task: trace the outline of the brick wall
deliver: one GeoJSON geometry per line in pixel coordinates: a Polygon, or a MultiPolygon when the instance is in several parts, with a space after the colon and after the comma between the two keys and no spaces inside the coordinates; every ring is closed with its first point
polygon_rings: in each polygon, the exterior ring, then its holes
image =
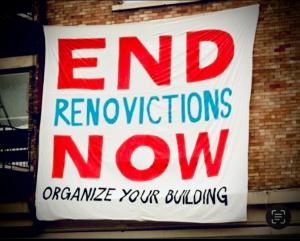
{"type": "Polygon", "coordinates": [[[149,20],[174,17],[216,11],[244,6],[256,3],[260,3],[260,13],[255,40],[254,53],[253,80],[250,110],[250,136],[249,159],[249,190],[255,190],[285,188],[300,186],[300,75],[300,51],[299,47],[300,39],[300,22],[300,1],[258,0],[240,1],[236,0],[222,1],[208,1],[194,3],[112,12],[113,1],[87,0],[78,1],[62,0],[47,0],[47,16],[49,25],[109,24],[145,21],[149,20]]]}

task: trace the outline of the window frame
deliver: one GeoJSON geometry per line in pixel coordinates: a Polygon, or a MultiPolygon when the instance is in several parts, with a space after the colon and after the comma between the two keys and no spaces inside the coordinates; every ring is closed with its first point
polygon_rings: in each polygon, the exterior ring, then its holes
{"type": "Polygon", "coordinates": [[[165,6],[172,5],[184,4],[189,3],[193,3],[203,1],[201,0],[182,0],[180,1],[176,0],[169,1],[163,0],[165,1],[148,1],[134,2],[130,3],[128,0],[125,4],[122,0],[120,4],[114,4],[112,7],[112,11],[116,11],[131,10],[144,8],[155,7],[165,6]]]}
{"type": "MultiPolygon", "coordinates": [[[[36,69],[32,66],[28,67],[13,68],[7,69],[0,69],[0,75],[4,75],[17,74],[27,73],[29,74],[27,90],[28,98],[26,101],[27,101],[27,111],[26,109],[27,115],[27,128],[25,129],[29,130],[30,118],[30,111],[29,113],[30,105],[30,96],[29,96],[31,81],[33,77],[34,79],[35,70],[36,69]]],[[[8,126],[10,126],[13,128],[19,129],[17,128],[19,127],[11,126],[11,122],[8,126]]]]}
{"type": "MultiPolygon", "coordinates": [[[[6,169],[10,167],[11,170],[18,171],[23,170],[31,173],[34,171],[31,158],[32,146],[31,140],[32,141],[34,128],[32,124],[33,122],[33,117],[31,111],[32,106],[33,96],[30,96],[30,93],[33,82],[35,82],[36,66],[32,65],[30,66],[18,67],[6,68],[0,69],[0,75],[7,75],[12,74],[27,73],[29,74],[28,83],[28,87],[27,91],[28,95],[27,104],[27,110],[26,110],[28,118],[27,123],[27,128],[22,128],[16,127],[9,125],[1,125],[1,131],[6,131],[4,130],[10,131],[13,135],[13,132],[21,134],[27,132],[27,147],[23,146],[19,148],[17,145],[16,149],[12,149],[12,151],[16,151],[20,155],[24,156],[27,152],[27,160],[14,161],[10,163],[5,162],[1,163],[2,168],[6,169]]],[[[19,143],[19,145],[24,145],[24,143],[22,144],[19,143]]]]}

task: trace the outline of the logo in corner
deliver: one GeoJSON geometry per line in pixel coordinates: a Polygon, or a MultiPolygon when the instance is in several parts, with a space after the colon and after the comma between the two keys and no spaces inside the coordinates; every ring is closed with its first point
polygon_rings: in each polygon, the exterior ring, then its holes
{"type": "Polygon", "coordinates": [[[269,207],[268,208],[266,214],[266,220],[269,226],[273,227],[275,229],[282,229],[289,225],[291,219],[291,215],[290,210],[285,206],[280,204],[276,204],[269,207]]]}

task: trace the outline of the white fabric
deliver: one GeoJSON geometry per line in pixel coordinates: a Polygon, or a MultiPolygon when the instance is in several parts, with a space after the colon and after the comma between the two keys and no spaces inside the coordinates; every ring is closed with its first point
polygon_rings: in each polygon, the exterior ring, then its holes
{"type": "MultiPolygon", "coordinates": [[[[39,159],[36,198],[37,216],[38,220],[83,219],[144,220],[214,223],[246,221],[248,182],[248,155],[249,109],[252,75],[252,54],[258,14],[258,4],[240,8],[211,13],[137,23],[110,25],[64,27],[65,26],[45,26],[46,50],[46,57],[39,150],[39,159]],[[234,56],[225,71],[213,78],[187,83],[186,76],[186,33],[202,30],[221,30],[230,34],[234,43],[234,56]],[[170,150],[170,157],[166,170],[156,178],[146,181],[133,181],[124,176],[116,163],[116,152],[125,140],[135,135],[155,135],[166,142],[170,150]],[[172,35],[171,85],[156,85],[138,59],[132,55],[131,60],[130,89],[117,90],[118,73],[119,37],[136,36],[158,62],[159,37],[163,35],[172,35]],[[97,67],[74,68],[74,78],[104,78],[104,90],[74,89],[58,89],[58,39],[105,38],[106,48],[73,50],[73,58],[98,57],[97,67]],[[54,145],[54,135],[69,135],[86,161],[88,154],[88,135],[103,136],[101,173],[99,178],[81,178],[73,161],[67,153],[63,178],[52,178],[54,145]],[[229,129],[229,131],[218,175],[208,177],[202,151],[193,178],[182,180],[176,137],[177,133],[184,133],[187,160],[191,158],[199,133],[208,132],[211,156],[214,160],[221,130],[229,129]],[[60,118],[55,126],[56,102],[58,98],[70,101],[75,98],[83,98],[83,102],[77,103],[75,107],[82,112],[75,115],[75,121],[83,126],[68,125],[60,118]],[[157,204],[154,197],[152,202],[142,203],[138,197],[133,203],[126,197],[120,201],[123,194],[122,189],[143,191],[158,190],[157,204]],[[196,98],[191,101],[191,116],[196,117],[201,107],[201,118],[192,123],[187,113],[185,123],[182,119],[182,94],[187,98],[192,93],[198,94],[203,102],[200,108],[196,98]],[[110,125],[103,116],[103,104],[110,98],[115,98],[119,104],[119,113],[117,121],[110,125]],[[86,123],[86,102],[89,98],[94,101],[100,97],[100,115],[98,124],[86,123]],[[157,96],[160,101],[154,100],[150,111],[153,119],[162,118],[159,124],[150,123],[145,106],[143,123],[139,123],[141,97],[147,102],[151,96],[157,96]],[[205,93],[210,93],[214,100],[216,92],[219,97],[218,108],[218,117],[214,117],[211,109],[207,112],[204,105],[205,93]],[[79,200],[84,188],[104,188],[95,190],[99,194],[103,189],[102,201],[90,200],[79,200]],[[180,193],[184,190],[190,204],[181,202],[177,204],[173,201],[166,203],[169,190],[180,193]],[[209,189],[219,191],[219,200],[216,193],[214,205],[210,197],[193,204],[195,198],[209,189]],[[124,96],[130,104],[137,97],[136,108],[133,113],[131,121],[127,124],[124,96]],[[172,100],[172,120],[169,119],[168,101],[161,96],[179,95],[172,100]],[[231,95],[225,91],[223,104],[220,95],[226,88],[231,90],[231,95]],[[106,188],[113,188],[105,200],[106,188]],[[221,110],[225,114],[230,112],[228,117],[221,117],[221,110]],[[49,195],[57,187],[57,195],[49,195]],[[223,201],[227,195],[227,206],[223,201]],[[205,114],[210,116],[205,121],[205,114]]],[[[137,149],[132,156],[132,165],[141,170],[149,168],[153,162],[154,154],[150,148],[144,146],[137,149]]],[[[200,48],[200,67],[210,66],[216,59],[218,50],[214,42],[202,42],[200,48]]],[[[110,107],[107,113],[111,119],[115,113],[114,107],[110,107]]],[[[65,113],[71,119],[71,103],[65,113]]]]}

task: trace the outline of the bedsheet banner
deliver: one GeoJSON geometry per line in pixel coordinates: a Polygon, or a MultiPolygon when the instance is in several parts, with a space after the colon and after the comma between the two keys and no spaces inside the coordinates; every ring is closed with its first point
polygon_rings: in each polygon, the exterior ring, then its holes
{"type": "Polygon", "coordinates": [[[258,4],[245,7],[217,12],[151,21],[109,25],[79,26],[45,26],[46,54],[39,146],[39,159],[36,198],[37,218],[41,220],[79,219],[145,220],[214,223],[245,221],[247,207],[249,106],[252,77],[252,54],[258,15],[258,4]]]}

